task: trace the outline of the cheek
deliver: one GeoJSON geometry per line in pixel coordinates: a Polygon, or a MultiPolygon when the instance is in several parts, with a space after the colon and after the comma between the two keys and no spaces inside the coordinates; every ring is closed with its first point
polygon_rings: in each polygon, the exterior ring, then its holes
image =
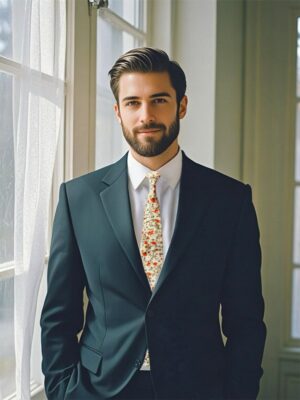
{"type": "Polygon", "coordinates": [[[169,126],[175,121],[176,117],[176,113],[172,112],[174,111],[172,109],[170,112],[161,116],[161,119],[164,124],[168,126],[169,126]]]}
{"type": "Polygon", "coordinates": [[[120,117],[121,117],[123,125],[129,128],[130,128],[134,127],[137,123],[138,119],[136,114],[132,112],[131,113],[127,112],[125,113],[121,113],[120,117]]]}

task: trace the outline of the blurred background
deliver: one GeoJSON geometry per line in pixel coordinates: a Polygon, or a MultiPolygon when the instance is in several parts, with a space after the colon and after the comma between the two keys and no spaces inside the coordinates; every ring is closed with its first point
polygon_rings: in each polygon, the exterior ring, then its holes
{"type": "MultiPolygon", "coordinates": [[[[183,67],[187,77],[188,114],[182,122],[179,142],[182,148],[192,159],[251,185],[260,228],[263,257],[262,269],[263,289],[266,307],[265,318],[268,334],[263,364],[264,372],[259,399],[264,400],[300,399],[300,0],[114,0],[95,2],[84,0],[43,0],[43,5],[50,3],[65,10],[65,24],[59,27],[53,10],[54,30],[41,37],[40,46],[49,46],[49,54],[56,54],[55,39],[64,32],[65,42],[60,44],[64,52],[63,78],[56,76],[51,59],[40,57],[37,66],[25,65],[47,83],[60,78],[63,82],[63,104],[58,122],[57,138],[50,177],[49,200],[46,204],[49,215],[39,294],[34,305],[36,311],[33,323],[32,348],[30,359],[30,398],[44,399],[41,369],[39,318],[46,287],[45,275],[53,215],[56,207],[60,183],[118,160],[128,149],[113,113],[114,100],[109,87],[108,71],[119,56],[129,49],[146,45],[163,49],[183,67]]],[[[15,219],[19,212],[15,195],[17,174],[15,155],[21,108],[19,104],[22,63],[24,52],[20,46],[21,24],[15,23],[26,16],[20,10],[22,0],[0,0],[0,399],[16,399],[15,322],[16,228],[15,219]]],[[[40,1],[34,0],[40,12],[35,16],[46,29],[50,14],[42,11],[40,1]]],[[[30,52],[31,58],[37,50],[34,46],[30,52]]],[[[47,119],[39,118],[41,124],[47,124],[47,119]]],[[[34,26],[29,36],[34,34],[34,26]]]]}

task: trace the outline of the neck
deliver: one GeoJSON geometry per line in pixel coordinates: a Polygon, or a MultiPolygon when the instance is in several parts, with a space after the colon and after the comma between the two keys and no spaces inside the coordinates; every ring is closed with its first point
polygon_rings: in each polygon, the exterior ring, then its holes
{"type": "Polygon", "coordinates": [[[179,150],[178,140],[175,140],[164,152],[156,156],[152,157],[148,157],[142,156],[137,153],[131,148],[131,153],[135,159],[143,165],[152,170],[152,171],[156,171],[157,170],[167,163],[176,156],[179,150]]]}

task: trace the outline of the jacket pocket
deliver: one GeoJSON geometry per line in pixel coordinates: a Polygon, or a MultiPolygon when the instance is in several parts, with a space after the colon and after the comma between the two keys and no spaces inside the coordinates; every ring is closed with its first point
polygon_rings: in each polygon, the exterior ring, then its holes
{"type": "Polygon", "coordinates": [[[80,359],[82,366],[89,370],[91,372],[95,374],[97,374],[99,370],[103,355],[98,351],[85,344],[81,344],[80,351],[80,359]]]}

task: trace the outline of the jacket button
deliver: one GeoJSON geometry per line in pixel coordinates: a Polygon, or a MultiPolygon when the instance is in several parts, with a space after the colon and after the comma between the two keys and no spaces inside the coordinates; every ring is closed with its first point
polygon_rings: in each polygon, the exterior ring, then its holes
{"type": "Polygon", "coordinates": [[[135,368],[138,369],[140,368],[142,364],[141,365],[141,361],[137,359],[135,362],[135,368]]]}
{"type": "Polygon", "coordinates": [[[148,313],[147,313],[150,318],[154,317],[154,311],[153,310],[149,310],[148,313]]]}

